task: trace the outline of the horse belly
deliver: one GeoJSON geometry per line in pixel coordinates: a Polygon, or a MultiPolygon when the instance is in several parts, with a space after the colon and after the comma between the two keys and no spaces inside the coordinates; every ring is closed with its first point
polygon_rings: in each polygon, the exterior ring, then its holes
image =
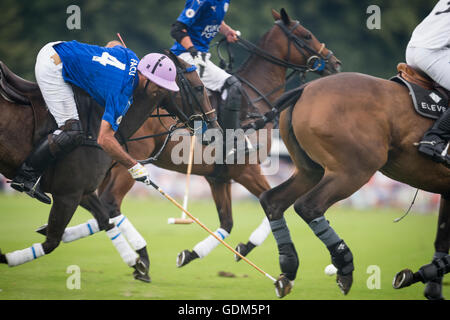
{"type": "Polygon", "coordinates": [[[46,172],[43,183],[44,191],[54,194],[64,194],[77,193],[88,194],[94,192],[103,180],[113,160],[102,150],[98,148],[81,146],[56,163],[56,165],[46,172]]]}

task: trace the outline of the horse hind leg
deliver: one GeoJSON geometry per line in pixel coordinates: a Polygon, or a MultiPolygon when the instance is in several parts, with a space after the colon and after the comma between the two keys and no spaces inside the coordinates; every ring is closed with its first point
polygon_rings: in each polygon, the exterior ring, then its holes
{"type": "Polygon", "coordinates": [[[372,173],[348,169],[344,171],[334,172],[326,170],[324,175],[318,184],[307,193],[294,202],[294,209],[299,216],[305,221],[315,234],[325,245],[330,252],[332,264],[337,268],[337,276],[336,280],[339,288],[344,294],[348,294],[352,285],[354,266],[352,253],[347,245],[338,235],[330,225],[328,221],[324,218],[324,214],[329,207],[338,201],[346,198],[352,194],[365,184],[370,178],[372,173]]]}
{"type": "MultiPolygon", "coordinates": [[[[450,199],[443,195],[441,198],[439,213],[437,233],[434,245],[435,249],[435,252],[433,257],[433,261],[441,258],[445,256],[449,253],[450,239],[450,199]]],[[[442,289],[443,276],[435,279],[426,283],[424,291],[424,295],[427,299],[432,300],[443,300],[442,289]]]]}

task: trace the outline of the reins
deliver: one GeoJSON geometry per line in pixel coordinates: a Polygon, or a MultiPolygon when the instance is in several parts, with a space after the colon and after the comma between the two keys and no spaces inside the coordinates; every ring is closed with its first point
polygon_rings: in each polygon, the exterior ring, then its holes
{"type": "MultiPolygon", "coordinates": [[[[288,49],[287,60],[276,57],[253,43],[238,36],[239,41],[235,42],[252,55],[253,54],[271,63],[287,69],[293,70],[287,75],[285,83],[275,88],[266,94],[261,91],[249,81],[236,73],[233,74],[243,83],[256,93],[258,97],[252,100],[246,91],[242,90],[247,102],[252,108],[257,110],[255,103],[263,100],[272,110],[276,109],[273,103],[271,103],[269,97],[284,88],[289,81],[297,74],[299,75],[301,82],[305,82],[306,73],[313,72],[322,71],[333,54],[330,49],[326,56],[321,55],[326,47],[324,42],[318,51],[312,48],[303,40],[294,34],[294,30],[301,25],[298,20],[290,29],[281,21],[274,22],[284,33],[288,39],[288,49]],[[293,44],[306,60],[306,65],[295,64],[289,61],[291,54],[291,44],[293,44]],[[308,59],[305,52],[312,54],[308,59]]],[[[219,65],[231,73],[233,67],[234,57],[225,38],[223,38],[212,46],[217,46],[217,55],[220,61],[219,65]],[[229,62],[226,62],[221,52],[221,46],[226,45],[229,62]]],[[[246,118],[263,118],[264,116],[260,114],[249,114],[246,118]]]]}

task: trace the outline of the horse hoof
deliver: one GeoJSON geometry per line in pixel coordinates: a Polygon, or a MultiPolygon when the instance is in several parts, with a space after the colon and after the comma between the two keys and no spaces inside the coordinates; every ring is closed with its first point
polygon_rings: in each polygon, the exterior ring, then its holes
{"type": "Polygon", "coordinates": [[[177,256],[176,266],[179,268],[184,266],[191,262],[193,260],[199,257],[198,256],[195,252],[192,252],[188,250],[183,250],[185,251],[180,252],[177,256]]]}
{"type": "Polygon", "coordinates": [[[352,274],[346,275],[340,275],[338,274],[336,278],[336,281],[339,288],[344,295],[347,295],[351,288],[353,280],[353,278],[352,274]]]}
{"type": "Polygon", "coordinates": [[[6,264],[8,263],[6,259],[6,256],[3,254],[2,253],[0,249],[0,263],[6,264]]]}
{"type": "Polygon", "coordinates": [[[148,283],[152,282],[151,281],[151,279],[148,273],[143,275],[144,274],[142,274],[136,270],[133,273],[133,275],[134,279],[138,280],[148,283]]]}
{"type": "Polygon", "coordinates": [[[44,236],[48,235],[47,234],[47,229],[48,225],[46,224],[44,224],[44,225],[36,229],[35,232],[36,232],[44,236]]]}
{"type": "Polygon", "coordinates": [[[442,278],[439,280],[431,281],[425,284],[424,295],[428,300],[443,300],[445,299],[443,295],[442,294],[442,278]]]}
{"type": "Polygon", "coordinates": [[[290,281],[284,274],[281,274],[278,278],[275,283],[275,290],[277,297],[282,298],[289,294],[294,284],[294,281],[290,281]]]}
{"type": "Polygon", "coordinates": [[[404,288],[410,286],[413,282],[413,272],[409,269],[404,269],[396,274],[393,280],[393,284],[392,284],[394,289],[399,289],[404,288]]]}
{"type": "MultiPolygon", "coordinates": [[[[245,257],[249,252],[250,251],[246,245],[241,242],[240,242],[235,249],[235,250],[243,256],[245,257]]],[[[235,254],[235,261],[238,262],[241,260],[241,257],[235,254]]]]}
{"type": "Polygon", "coordinates": [[[148,266],[147,265],[141,258],[137,258],[136,264],[133,266],[136,272],[141,275],[144,276],[148,274],[149,270],[148,266]]]}

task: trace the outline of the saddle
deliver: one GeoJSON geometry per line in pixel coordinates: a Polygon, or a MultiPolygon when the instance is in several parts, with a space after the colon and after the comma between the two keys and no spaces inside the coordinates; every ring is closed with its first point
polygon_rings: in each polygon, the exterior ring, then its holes
{"type": "MultiPolygon", "coordinates": [[[[0,62],[0,95],[9,102],[23,106],[32,108],[34,117],[35,126],[33,140],[35,142],[40,141],[43,137],[57,129],[56,123],[53,117],[49,113],[39,87],[37,83],[26,80],[13,73],[1,60],[0,62]]],[[[98,146],[96,143],[96,132],[98,128],[93,128],[92,122],[99,122],[101,121],[91,116],[91,111],[95,108],[100,108],[95,101],[82,90],[73,86],[75,99],[85,135],[83,145],[94,146],[98,146]]]]}
{"type": "Polygon", "coordinates": [[[33,82],[24,79],[20,77],[15,74],[0,60],[0,92],[5,99],[11,102],[26,105],[31,105],[30,96],[35,95],[38,93],[40,94],[40,90],[37,84],[33,82]]]}
{"type": "Polygon", "coordinates": [[[32,110],[34,118],[34,127],[33,142],[36,143],[38,141],[56,127],[56,123],[49,113],[39,87],[37,83],[26,80],[13,73],[1,60],[0,62],[0,94],[5,100],[20,106],[17,107],[30,107],[32,110]]]}
{"type": "Polygon", "coordinates": [[[428,118],[437,119],[450,107],[449,102],[450,92],[438,84],[422,71],[416,69],[405,63],[398,63],[397,68],[398,74],[390,79],[391,80],[407,87],[413,102],[416,112],[423,116],[428,118]]]}

